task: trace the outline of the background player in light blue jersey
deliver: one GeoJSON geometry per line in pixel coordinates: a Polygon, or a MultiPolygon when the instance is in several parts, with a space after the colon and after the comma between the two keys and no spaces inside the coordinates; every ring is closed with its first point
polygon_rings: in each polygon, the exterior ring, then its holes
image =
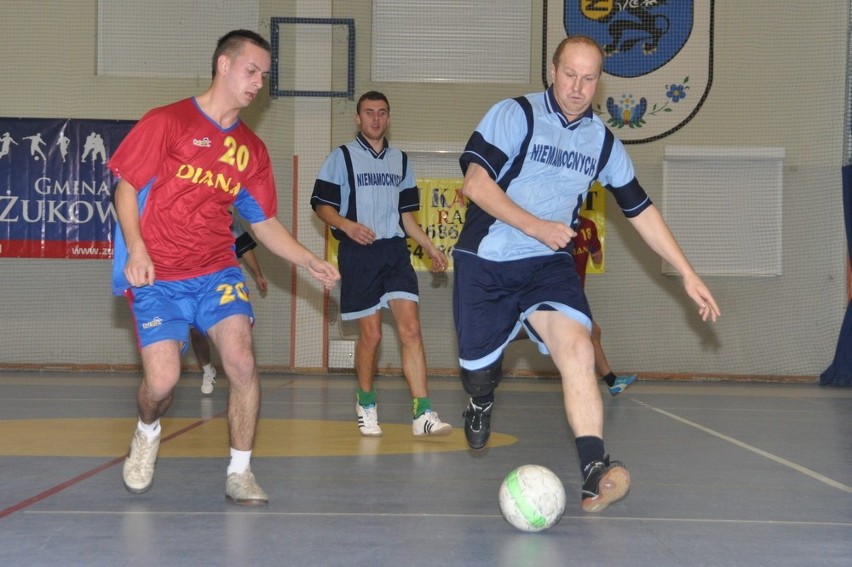
{"type": "Polygon", "coordinates": [[[433,271],[444,271],[447,266],[447,258],[431,241],[411,214],[419,209],[419,192],[406,154],[388,144],[385,135],[390,122],[389,102],[383,93],[371,91],[362,95],[357,103],[355,121],[360,130],[356,139],[332,151],[319,172],[310,202],[318,217],[331,227],[335,237],[339,239],[338,261],[341,274],[341,316],[343,320],[358,320],[359,336],[355,351],[355,366],[359,385],[356,404],[356,414],[360,432],[368,436],[382,435],[377,416],[377,395],[373,388],[378,349],[382,338],[381,308],[389,308],[395,320],[402,347],[402,368],[411,393],[413,414],[412,430],[414,435],[449,435],[452,425],[442,422],[432,408],[428,394],[426,362],[418,311],[418,284],[405,239],[406,234],[416,241],[432,259],[433,271]]]}
{"type": "Polygon", "coordinates": [[[550,67],[552,86],[544,91],[496,103],[488,112],[470,138],[459,162],[465,175],[462,193],[470,200],[467,217],[454,252],[455,280],[453,303],[459,349],[462,383],[471,399],[464,413],[466,439],[473,450],[486,447],[495,392],[502,376],[502,354],[508,343],[524,328],[543,354],[550,354],[562,378],[564,403],[568,421],[573,431],[583,476],[582,508],[597,513],[627,494],[631,477],[622,463],[610,460],[604,449],[602,400],[596,382],[593,345],[590,339],[591,315],[570,251],[580,207],[593,180],[604,184],[649,247],[675,267],[683,279],[686,294],[697,303],[702,320],[715,320],[721,313],[713,296],[693,269],[663,219],[635,178],[632,163],[624,148],[590,108],[601,72],[604,53],[593,39],[583,36],[568,37],[557,47],[550,67]]]}

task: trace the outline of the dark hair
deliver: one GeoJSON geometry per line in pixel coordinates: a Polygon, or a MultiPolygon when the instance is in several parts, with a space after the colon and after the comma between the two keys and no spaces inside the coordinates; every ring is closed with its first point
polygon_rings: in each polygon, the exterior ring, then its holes
{"type": "Polygon", "coordinates": [[[241,29],[237,29],[229,32],[219,39],[212,58],[212,77],[216,75],[218,57],[226,53],[229,57],[235,56],[240,50],[245,42],[249,42],[271,53],[271,46],[267,40],[257,33],[249,30],[241,29]]]}
{"type": "Polygon", "coordinates": [[[369,91],[360,96],[356,108],[356,114],[360,113],[361,104],[364,100],[379,101],[383,101],[387,104],[389,113],[390,109],[390,105],[387,97],[382,93],[378,91],[369,91]]]}

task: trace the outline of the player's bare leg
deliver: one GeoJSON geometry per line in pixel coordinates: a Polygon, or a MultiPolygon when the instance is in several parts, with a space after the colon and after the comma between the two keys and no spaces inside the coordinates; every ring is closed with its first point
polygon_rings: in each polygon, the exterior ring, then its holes
{"type": "Polygon", "coordinates": [[[614,374],[606,358],[602,345],[602,331],[600,326],[593,320],[591,338],[594,349],[595,368],[597,373],[607,384],[611,395],[615,396],[619,394],[629,387],[636,379],[636,374],[618,376],[614,374]]]}
{"type": "Polygon", "coordinates": [[[537,311],[529,316],[528,320],[545,343],[562,378],[564,406],[569,423],[576,437],[587,436],[603,437],[603,407],[594,372],[594,351],[589,334],[585,327],[557,311],[537,311]]]}
{"type": "Polygon", "coordinates": [[[610,504],[623,498],[629,490],[630,476],[623,464],[617,461],[610,462],[609,456],[605,455],[603,443],[603,406],[596,380],[594,365],[594,348],[589,333],[584,326],[557,311],[537,311],[529,317],[529,321],[545,343],[562,377],[564,405],[567,417],[575,436],[584,480],[582,494],[582,509],[591,512],[602,511],[610,504]]]}
{"type": "Polygon", "coordinates": [[[591,338],[594,350],[594,363],[596,372],[600,376],[605,376],[611,372],[611,368],[607,360],[604,352],[602,346],[601,338],[602,334],[600,326],[595,322],[593,320],[593,324],[591,338]]]}
{"type": "Polygon", "coordinates": [[[388,302],[394,317],[401,344],[401,353],[403,372],[409,387],[412,398],[413,412],[412,432],[416,436],[444,436],[452,433],[452,426],[441,421],[436,411],[432,411],[428,390],[427,368],[417,302],[403,299],[395,299],[388,302]]]}
{"type": "Polygon", "coordinates": [[[268,496],[257,484],[249,464],[259,415],[261,395],[260,383],[253,352],[250,319],[244,315],[234,315],[221,320],[207,331],[220,353],[224,370],[229,379],[229,398],[228,415],[231,456],[226,485],[226,496],[234,502],[244,505],[265,505],[268,501],[268,496]]]}
{"type": "Polygon", "coordinates": [[[376,371],[378,349],[382,339],[381,318],[381,313],[378,311],[374,313],[358,319],[359,336],[355,350],[355,367],[359,386],[365,393],[373,390],[373,382],[376,371]]]}
{"type": "Polygon", "coordinates": [[[404,375],[409,385],[412,397],[428,397],[428,391],[425,352],[422,339],[417,303],[409,300],[398,299],[389,301],[390,308],[394,316],[401,345],[402,366],[404,375]]]}
{"type": "Polygon", "coordinates": [[[152,485],[161,434],[159,420],[166,412],[173,398],[173,390],[180,376],[180,346],[177,341],[168,340],[154,343],[142,348],[143,377],[137,392],[137,402],[139,421],[133,435],[127,457],[123,466],[123,480],[126,488],[132,493],[143,493],[148,491],[152,485]]]}
{"type": "Polygon", "coordinates": [[[233,448],[244,451],[252,449],[259,412],[261,396],[259,380],[252,347],[251,323],[246,315],[235,315],[223,319],[209,329],[208,333],[221,354],[223,367],[229,379],[229,398],[228,417],[230,432],[230,443],[233,448]]]}
{"type": "Polygon", "coordinates": [[[355,350],[355,367],[359,386],[355,408],[359,431],[366,436],[380,436],[382,432],[378,422],[377,401],[376,393],[373,389],[373,384],[376,371],[378,349],[382,339],[381,318],[381,313],[379,311],[358,319],[359,336],[355,350]]]}

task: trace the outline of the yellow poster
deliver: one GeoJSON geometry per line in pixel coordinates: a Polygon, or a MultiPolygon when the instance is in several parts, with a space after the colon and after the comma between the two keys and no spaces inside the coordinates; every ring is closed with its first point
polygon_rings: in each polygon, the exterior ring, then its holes
{"type": "Polygon", "coordinates": [[[589,191],[586,199],[581,208],[580,215],[589,219],[595,224],[598,238],[601,244],[602,259],[600,264],[595,265],[590,258],[587,264],[586,274],[599,274],[605,272],[606,256],[606,247],[605,243],[606,231],[605,215],[606,195],[606,191],[604,187],[597,182],[594,182],[589,191]]]}
{"type": "MultiPolygon", "coordinates": [[[[420,191],[421,209],[414,213],[417,222],[432,241],[448,258],[448,272],[453,269],[452,251],[457,241],[466,218],[467,204],[461,192],[463,182],[462,178],[421,178],[416,181],[420,191]]],[[[595,223],[599,240],[604,253],[602,262],[598,265],[588,262],[587,273],[603,273],[605,269],[605,208],[606,198],[605,189],[597,181],[591,187],[580,213],[595,223]]],[[[431,260],[418,244],[409,238],[407,241],[415,270],[424,271],[431,271],[431,260]]],[[[327,259],[336,265],[337,259],[338,241],[329,233],[327,251],[327,259]]]]}
{"type": "MultiPolygon", "coordinates": [[[[437,248],[448,257],[448,271],[452,271],[453,265],[452,252],[465,221],[467,205],[461,191],[463,180],[459,178],[422,178],[417,180],[421,203],[420,210],[414,213],[418,223],[437,248]]],[[[412,262],[416,270],[431,271],[431,260],[418,244],[409,238],[408,245],[412,255],[412,262]]]]}

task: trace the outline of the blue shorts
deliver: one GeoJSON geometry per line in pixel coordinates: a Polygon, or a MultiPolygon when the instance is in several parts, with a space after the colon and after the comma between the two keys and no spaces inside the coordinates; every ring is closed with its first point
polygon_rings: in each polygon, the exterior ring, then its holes
{"type": "Polygon", "coordinates": [[[182,353],[187,349],[190,324],[206,335],[209,328],[231,315],[246,315],[253,322],[254,316],[249,297],[249,289],[241,268],[232,267],[191,279],[171,281],[156,281],[153,285],[129,288],[126,292],[134,318],[139,348],[164,340],[176,340],[182,343],[182,353]]]}
{"type": "Polygon", "coordinates": [[[404,238],[378,239],[369,245],[361,245],[347,239],[341,240],[338,252],[338,263],[341,276],[341,319],[346,320],[353,320],[373,314],[383,307],[387,309],[389,299],[404,299],[416,302],[419,300],[419,290],[417,277],[411,263],[410,253],[404,238]]]}
{"type": "Polygon", "coordinates": [[[570,254],[557,254],[511,261],[496,262],[483,259],[473,254],[457,250],[454,253],[454,271],[453,310],[459,349],[459,360],[461,367],[467,370],[478,370],[496,362],[505,348],[524,326],[542,354],[549,354],[541,338],[527,321],[528,316],[538,310],[555,310],[591,329],[591,312],[570,254]]]}

